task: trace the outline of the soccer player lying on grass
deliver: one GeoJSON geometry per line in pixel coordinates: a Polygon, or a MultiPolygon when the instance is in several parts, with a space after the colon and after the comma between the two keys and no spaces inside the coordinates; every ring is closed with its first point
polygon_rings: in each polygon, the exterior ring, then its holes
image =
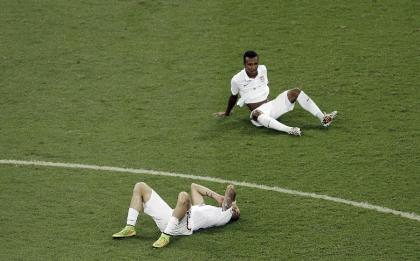
{"type": "Polygon", "coordinates": [[[231,79],[231,95],[228,101],[228,105],[226,111],[222,112],[217,112],[216,115],[220,117],[229,116],[236,102],[241,108],[245,103],[251,112],[250,117],[252,124],[258,127],[262,126],[293,135],[300,136],[301,132],[300,128],[287,126],[281,123],[277,120],[280,116],[294,109],[295,102],[297,101],[303,109],[309,112],[320,120],[323,127],[328,127],[337,114],[337,110],[327,114],[322,112],[310,97],[300,89],[296,88],[284,91],[271,101],[268,100],[269,91],[267,73],[267,68],[263,65],[259,65],[259,59],[258,54],[254,51],[246,51],[243,56],[244,68],[231,79]],[[238,102],[238,94],[240,98],[238,102]]]}
{"type": "Polygon", "coordinates": [[[186,235],[190,235],[197,230],[217,226],[222,226],[232,221],[239,219],[240,212],[235,200],[236,196],[236,192],[233,185],[228,185],[223,196],[201,185],[193,183],[191,185],[191,196],[186,192],[180,192],[175,209],[173,209],[150,187],[145,182],[140,182],[135,184],[127,218],[127,225],[119,232],[111,236],[114,238],[122,238],[131,237],[136,235],[135,225],[140,211],[152,217],[158,227],[162,233],[159,239],[153,243],[153,247],[160,248],[169,244],[171,236],[186,235]],[[204,204],[204,196],[210,197],[217,201],[219,207],[204,204]]]}

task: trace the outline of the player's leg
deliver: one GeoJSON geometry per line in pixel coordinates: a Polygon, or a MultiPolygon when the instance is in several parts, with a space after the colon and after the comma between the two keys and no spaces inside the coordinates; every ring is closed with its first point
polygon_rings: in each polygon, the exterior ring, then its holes
{"type": "Polygon", "coordinates": [[[256,121],[265,127],[279,131],[285,132],[292,135],[300,136],[301,134],[300,129],[296,127],[290,127],[286,125],[281,123],[277,120],[268,114],[257,109],[252,112],[251,117],[254,121],[256,121]]]}
{"type": "Polygon", "coordinates": [[[187,215],[189,215],[189,211],[191,208],[191,198],[187,192],[179,192],[178,198],[176,206],[174,210],[167,226],[163,232],[158,240],[153,243],[153,247],[160,248],[164,247],[169,244],[171,235],[176,235],[177,233],[178,225],[181,219],[182,219],[187,215]]]}
{"type": "Polygon", "coordinates": [[[303,109],[311,113],[312,115],[316,117],[321,121],[322,125],[326,127],[330,125],[332,121],[335,117],[337,113],[338,112],[334,111],[328,114],[322,112],[313,100],[303,91],[298,88],[296,88],[288,91],[288,97],[289,101],[293,103],[293,102],[297,101],[303,109]]]}
{"type": "Polygon", "coordinates": [[[290,102],[294,102],[297,101],[303,109],[309,112],[314,116],[321,120],[322,121],[324,115],[319,108],[311,98],[303,91],[298,88],[296,88],[288,91],[288,98],[290,102]]]}
{"type": "Polygon", "coordinates": [[[287,90],[278,95],[275,99],[267,103],[266,103],[259,107],[251,113],[251,118],[254,125],[255,125],[254,121],[268,128],[269,128],[288,133],[288,134],[300,136],[301,134],[300,129],[296,127],[290,127],[282,123],[277,120],[280,116],[294,109],[294,104],[289,101],[287,97],[287,90]]]}
{"type": "Polygon", "coordinates": [[[127,220],[127,224],[135,226],[139,212],[143,212],[143,204],[144,204],[149,201],[150,198],[152,193],[152,188],[145,183],[144,182],[140,182],[135,184],[132,197],[130,204],[128,217],[127,220]],[[130,210],[132,211],[131,216],[130,214],[130,210]]]}
{"type": "Polygon", "coordinates": [[[180,192],[178,196],[178,198],[176,206],[173,212],[172,216],[178,219],[182,219],[186,214],[187,212],[191,207],[191,199],[188,193],[186,192],[180,192]]]}
{"type": "Polygon", "coordinates": [[[128,212],[127,219],[127,225],[120,232],[116,233],[111,237],[116,238],[122,238],[134,236],[136,235],[135,227],[139,213],[139,212],[143,212],[143,204],[149,201],[153,190],[145,182],[140,182],[135,184],[128,212]]]}

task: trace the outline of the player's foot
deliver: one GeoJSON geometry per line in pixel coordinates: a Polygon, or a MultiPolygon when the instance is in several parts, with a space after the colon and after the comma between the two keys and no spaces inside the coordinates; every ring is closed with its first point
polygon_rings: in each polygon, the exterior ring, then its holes
{"type": "Polygon", "coordinates": [[[301,132],[300,128],[296,127],[292,127],[288,132],[288,134],[296,136],[301,136],[302,132],[301,132]]]}
{"type": "Polygon", "coordinates": [[[153,243],[153,247],[157,248],[161,248],[164,247],[169,244],[170,240],[170,235],[169,235],[162,233],[159,239],[153,243]]]}
{"type": "Polygon", "coordinates": [[[332,111],[334,112],[328,113],[328,114],[324,112],[324,117],[322,121],[322,125],[325,127],[327,127],[331,124],[333,120],[336,116],[337,115],[337,111],[332,111]]]}
{"type": "Polygon", "coordinates": [[[122,238],[131,237],[136,235],[136,231],[134,227],[134,226],[127,225],[126,227],[125,227],[119,232],[112,235],[113,238],[122,238]]]}
{"type": "Polygon", "coordinates": [[[222,205],[222,209],[223,211],[228,209],[232,206],[232,202],[235,201],[236,196],[236,192],[234,187],[235,186],[231,184],[229,185],[228,185],[225,191],[224,199],[222,205]]]}

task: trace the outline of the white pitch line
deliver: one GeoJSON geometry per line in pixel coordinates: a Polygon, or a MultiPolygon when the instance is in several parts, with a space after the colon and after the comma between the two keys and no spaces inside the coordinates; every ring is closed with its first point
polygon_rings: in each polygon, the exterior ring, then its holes
{"type": "Polygon", "coordinates": [[[420,214],[404,212],[364,202],[358,202],[320,194],[310,193],[287,189],[279,187],[274,187],[252,183],[224,179],[205,176],[198,176],[186,174],[168,172],[152,170],[127,168],[81,164],[37,161],[11,160],[0,160],[0,164],[19,165],[27,165],[40,166],[64,168],[81,169],[87,169],[101,171],[120,172],[127,173],[144,174],[160,176],[164,176],[177,177],[196,180],[201,180],[225,184],[228,183],[240,186],[252,188],[269,191],[273,191],[288,194],[299,196],[325,200],[371,210],[383,213],[387,213],[413,220],[420,221],[420,214]]]}

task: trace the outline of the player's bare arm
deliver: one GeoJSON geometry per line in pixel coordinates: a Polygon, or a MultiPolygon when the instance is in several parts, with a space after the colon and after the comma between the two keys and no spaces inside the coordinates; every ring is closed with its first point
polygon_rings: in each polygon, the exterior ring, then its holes
{"type": "Polygon", "coordinates": [[[219,117],[222,117],[229,116],[238,99],[238,95],[235,95],[231,94],[229,98],[228,103],[226,110],[227,111],[221,112],[216,112],[215,115],[219,117]]]}
{"type": "Polygon", "coordinates": [[[225,197],[212,190],[204,186],[195,183],[191,183],[191,194],[192,204],[195,205],[199,205],[204,203],[204,198],[205,196],[213,199],[217,201],[217,203],[221,206],[222,203],[225,197]]]}

